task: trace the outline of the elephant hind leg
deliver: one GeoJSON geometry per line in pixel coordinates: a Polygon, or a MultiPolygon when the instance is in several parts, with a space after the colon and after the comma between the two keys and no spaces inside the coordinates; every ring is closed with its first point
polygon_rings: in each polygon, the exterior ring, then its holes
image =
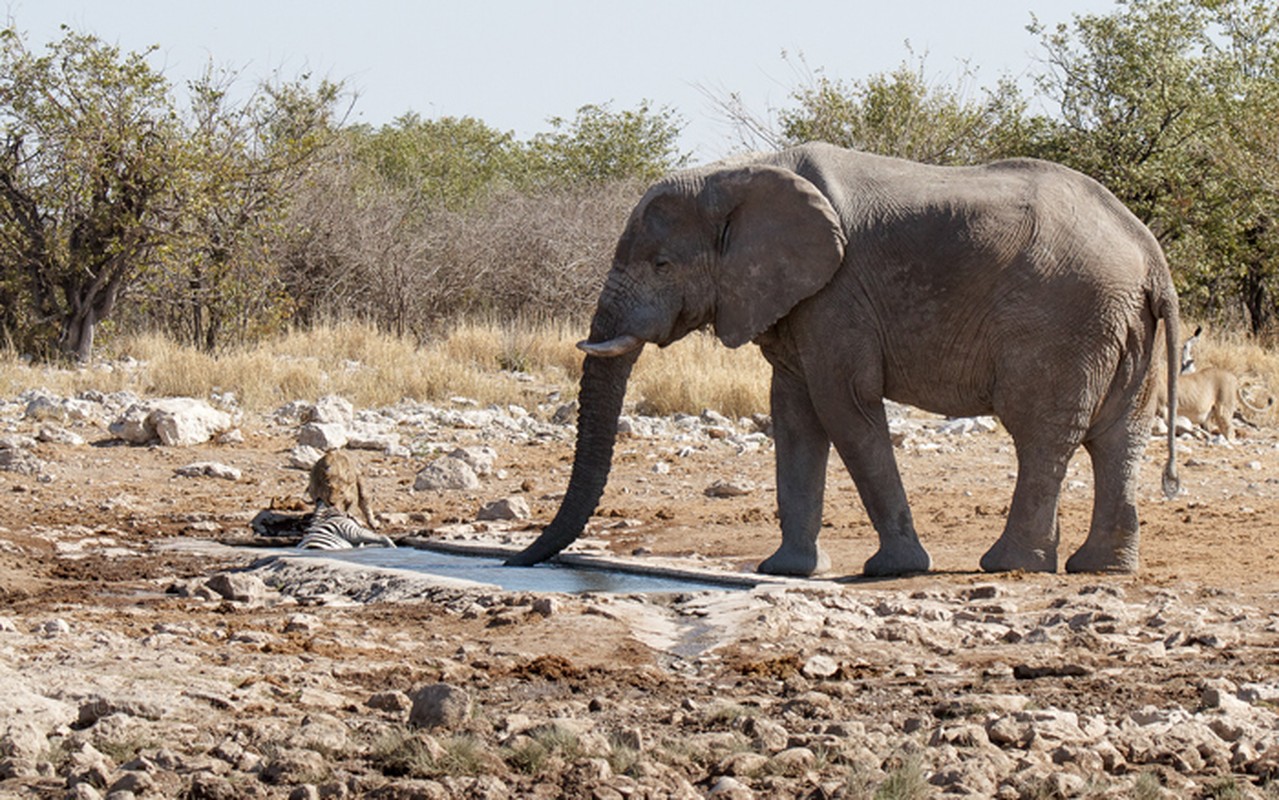
{"type": "Polygon", "coordinates": [[[1139,522],[1135,498],[1138,468],[1147,438],[1143,419],[1114,425],[1085,441],[1093,466],[1094,480],[1094,503],[1089,533],[1085,543],[1066,561],[1067,572],[1130,573],[1138,569],[1139,522]]]}
{"type": "Polygon", "coordinates": [[[1034,437],[1014,437],[1018,459],[1017,479],[1006,525],[1000,537],[982,557],[980,563],[982,569],[989,572],[1014,571],[1056,572],[1058,563],[1057,549],[1059,541],[1058,506],[1061,488],[1069,460],[1077,446],[1078,439],[1063,435],[1055,437],[1043,435],[1046,429],[1041,428],[1034,437]]]}

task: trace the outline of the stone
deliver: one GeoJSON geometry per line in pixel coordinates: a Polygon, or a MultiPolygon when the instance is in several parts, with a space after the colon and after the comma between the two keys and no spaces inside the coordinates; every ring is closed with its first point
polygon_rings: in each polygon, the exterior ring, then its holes
{"type": "Polygon", "coordinates": [[[750,717],[744,725],[744,733],[751,738],[757,747],[762,750],[774,753],[785,749],[789,743],[790,735],[786,728],[774,721],[760,717],[750,717]]]}
{"type": "Polygon", "coordinates": [[[448,455],[437,459],[426,466],[417,474],[413,487],[415,491],[441,491],[477,489],[480,485],[479,477],[472,467],[462,460],[448,455]]]}
{"type": "Polygon", "coordinates": [[[349,427],[354,420],[355,414],[353,404],[341,396],[333,395],[327,395],[318,399],[315,404],[304,408],[301,414],[302,423],[335,424],[344,427],[349,427]]]}
{"type": "Polygon", "coordinates": [[[386,452],[390,452],[400,448],[401,444],[399,434],[392,432],[381,430],[365,425],[357,424],[347,431],[348,436],[346,447],[352,449],[386,452]]]}
{"type": "Polygon", "coordinates": [[[84,446],[86,442],[84,438],[72,431],[50,424],[46,424],[41,426],[35,438],[41,442],[76,447],[84,446]]]}
{"type": "Polygon", "coordinates": [[[235,800],[241,796],[241,792],[226,778],[218,775],[205,772],[201,772],[192,777],[189,791],[187,796],[193,800],[235,800]]]}
{"type": "Polygon", "coordinates": [[[761,773],[769,765],[770,757],[758,753],[748,752],[741,752],[730,755],[719,762],[717,770],[720,774],[730,776],[742,776],[747,777],[761,773]]]}
{"type": "Polygon", "coordinates": [[[117,696],[93,695],[79,705],[77,726],[86,727],[96,724],[101,719],[116,714],[150,720],[160,720],[165,714],[166,709],[157,700],[136,696],[117,696]]]}
{"type": "Polygon", "coordinates": [[[224,598],[236,602],[251,603],[263,601],[268,591],[262,579],[254,575],[235,573],[220,573],[213,576],[206,581],[206,586],[224,598]]]}
{"type": "Polygon", "coordinates": [[[313,422],[302,425],[297,436],[297,443],[301,446],[308,446],[324,452],[341,449],[346,446],[349,438],[345,426],[339,423],[321,423],[313,422]]]}
{"type": "Polygon", "coordinates": [[[805,771],[812,768],[816,763],[816,755],[812,750],[806,747],[793,747],[778,752],[770,761],[771,768],[783,774],[801,774],[805,771]]]}
{"type": "Polygon", "coordinates": [[[288,465],[291,467],[308,471],[323,457],[324,453],[323,451],[314,447],[306,445],[299,445],[290,451],[288,461],[288,465]]]}
{"type": "Polygon", "coordinates": [[[476,519],[482,521],[505,521],[526,520],[531,518],[531,512],[527,502],[522,496],[510,496],[486,504],[478,511],[476,519]]]}
{"type": "Polygon", "coordinates": [[[729,498],[745,496],[755,491],[755,486],[751,481],[742,479],[730,480],[719,479],[715,481],[703,491],[706,496],[714,498],[729,498]]]}
{"type": "Polygon", "coordinates": [[[243,473],[237,468],[216,462],[195,462],[175,469],[175,473],[181,477],[207,477],[224,480],[239,481],[243,473]]]}
{"type": "Polygon", "coordinates": [[[347,746],[349,737],[347,726],[339,719],[328,714],[312,713],[304,718],[300,727],[288,737],[287,744],[291,747],[312,750],[322,753],[333,753],[342,752],[347,746]]]}
{"type": "Polygon", "coordinates": [[[313,615],[302,613],[295,613],[289,615],[286,619],[284,627],[284,632],[289,633],[314,633],[322,627],[319,619],[313,615]]]}
{"type": "Polygon", "coordinates": [[[261,779],[268,784],[283,785],[299,784],[315,782],[329,774],[331,768],[327,758],[314,750],[304,749],[280,749],[270,760],[261,771],[261,779]]]}
{"type": "Polygon", "coordinates": [[[395,690],[374,693],[365,703],[368,707],[378,710],[399,714],[407,714],[413,706],[413,701],[406,693],[395,690]]]}
{"type": "Polygon", "coordinates": [[[819,654],[813,656],[806,660],[801,669],[801,673],[806,677],[814,679],[826,679],[834,677],[839,671],[839,662],[828,656],[819,654]]]}
{"type": "Polygon", "coordinates": [[[37,632],[47,638],[52,638],[70,633],[72,629],[70,624],[65,620],[60,618],[56,618],[43,623],[37,628],[37,632]]]}
{"type": "Polygon", "coordinates": [[[235,427],[231,415],[195,398],[175,397],[134,404],[107,427],[111,434],[133,444],[148,444],[156,441],[165,446],[181,447],[202,444],[235,427]]]}
{"type": "Polygon", "coordinates": [[[488,476],[493,474],[497,456],[496,449],[486,446],[458,447],[447,455],[452,458],[460,460],[466,464],[480,477],[488,476]]]}
{"type": "Polygon", "coordinates": [[[109,797],[115,796],[118,792],[126,792],[136,796],[148,793],[155,787],[155,781],[147,772],[137,771],[125,771],[109,788],[109,797]]]}
{"type": "Polygon", "coordinates": [[[533,612],[544,617],[550,617],[560,612],[562,608],[562,603],[557,598],[546,596],[542,596],[534,599],[531,607],[533,612]]]}
{"type": "Polygon", "coordinates": [[[438,728],[452,729],[460,726],[469,718],[472,706],[472,699],[465,690],[443,683],[437,683],[418,688],[411,694],[412,704],[408,721],[410,726],[429,729],[438,728]]]}
{"type": "Polygon", "coordinates": [[[750,788],[732,776],[723,776],[716,781],[707,795],[708,798],[716,798],[720,800],[750,800],[755,796],[750,788]]]}

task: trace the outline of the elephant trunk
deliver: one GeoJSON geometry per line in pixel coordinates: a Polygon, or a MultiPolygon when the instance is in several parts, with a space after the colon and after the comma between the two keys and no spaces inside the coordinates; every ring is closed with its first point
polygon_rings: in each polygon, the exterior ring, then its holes
{"type": "MultiPolygon", "coordinates": [[[[615,357],[586,356],[580,385],[578,429],[574,461],[568,488],[556,516],[532,544],[506,561],[506,565],[529,566],[552,558],[576,539],[597,507],[608,478],[614,449],[618,420],[622,407],[629,375],[643,347],[637,347],[615,357]]],[[[592,334],[591,340],[599,341],[603,338],[592,334]]]]}

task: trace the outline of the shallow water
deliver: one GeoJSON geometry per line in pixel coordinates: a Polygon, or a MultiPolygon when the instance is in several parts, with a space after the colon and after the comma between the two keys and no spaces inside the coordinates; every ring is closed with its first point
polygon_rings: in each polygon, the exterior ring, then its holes
{"type": "Polygon", "coordinates": [[[619,570],[590,568],[557,564],[544,564],[532,567],[507,567],[500,558],[454,554],[425,549],[370,547],[343,551],[309,550],[293,550],[292,555],[321,557],[372,567],[414,570],[453,579],[467,580],[499,586],[505,590],[568,593],[639,593],[684,592],[741,588],[712,582],[646,575],[619,570]]]}

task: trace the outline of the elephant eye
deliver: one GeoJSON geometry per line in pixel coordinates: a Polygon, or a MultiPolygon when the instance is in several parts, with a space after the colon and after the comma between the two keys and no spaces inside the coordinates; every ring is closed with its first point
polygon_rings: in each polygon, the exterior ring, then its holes
{"type": "Polygon", "coordinates": [[[654,267],[660,271],[668,269],[671,265],[670,259],[663,256],[659,256],[654,259],[654,267]]]}

